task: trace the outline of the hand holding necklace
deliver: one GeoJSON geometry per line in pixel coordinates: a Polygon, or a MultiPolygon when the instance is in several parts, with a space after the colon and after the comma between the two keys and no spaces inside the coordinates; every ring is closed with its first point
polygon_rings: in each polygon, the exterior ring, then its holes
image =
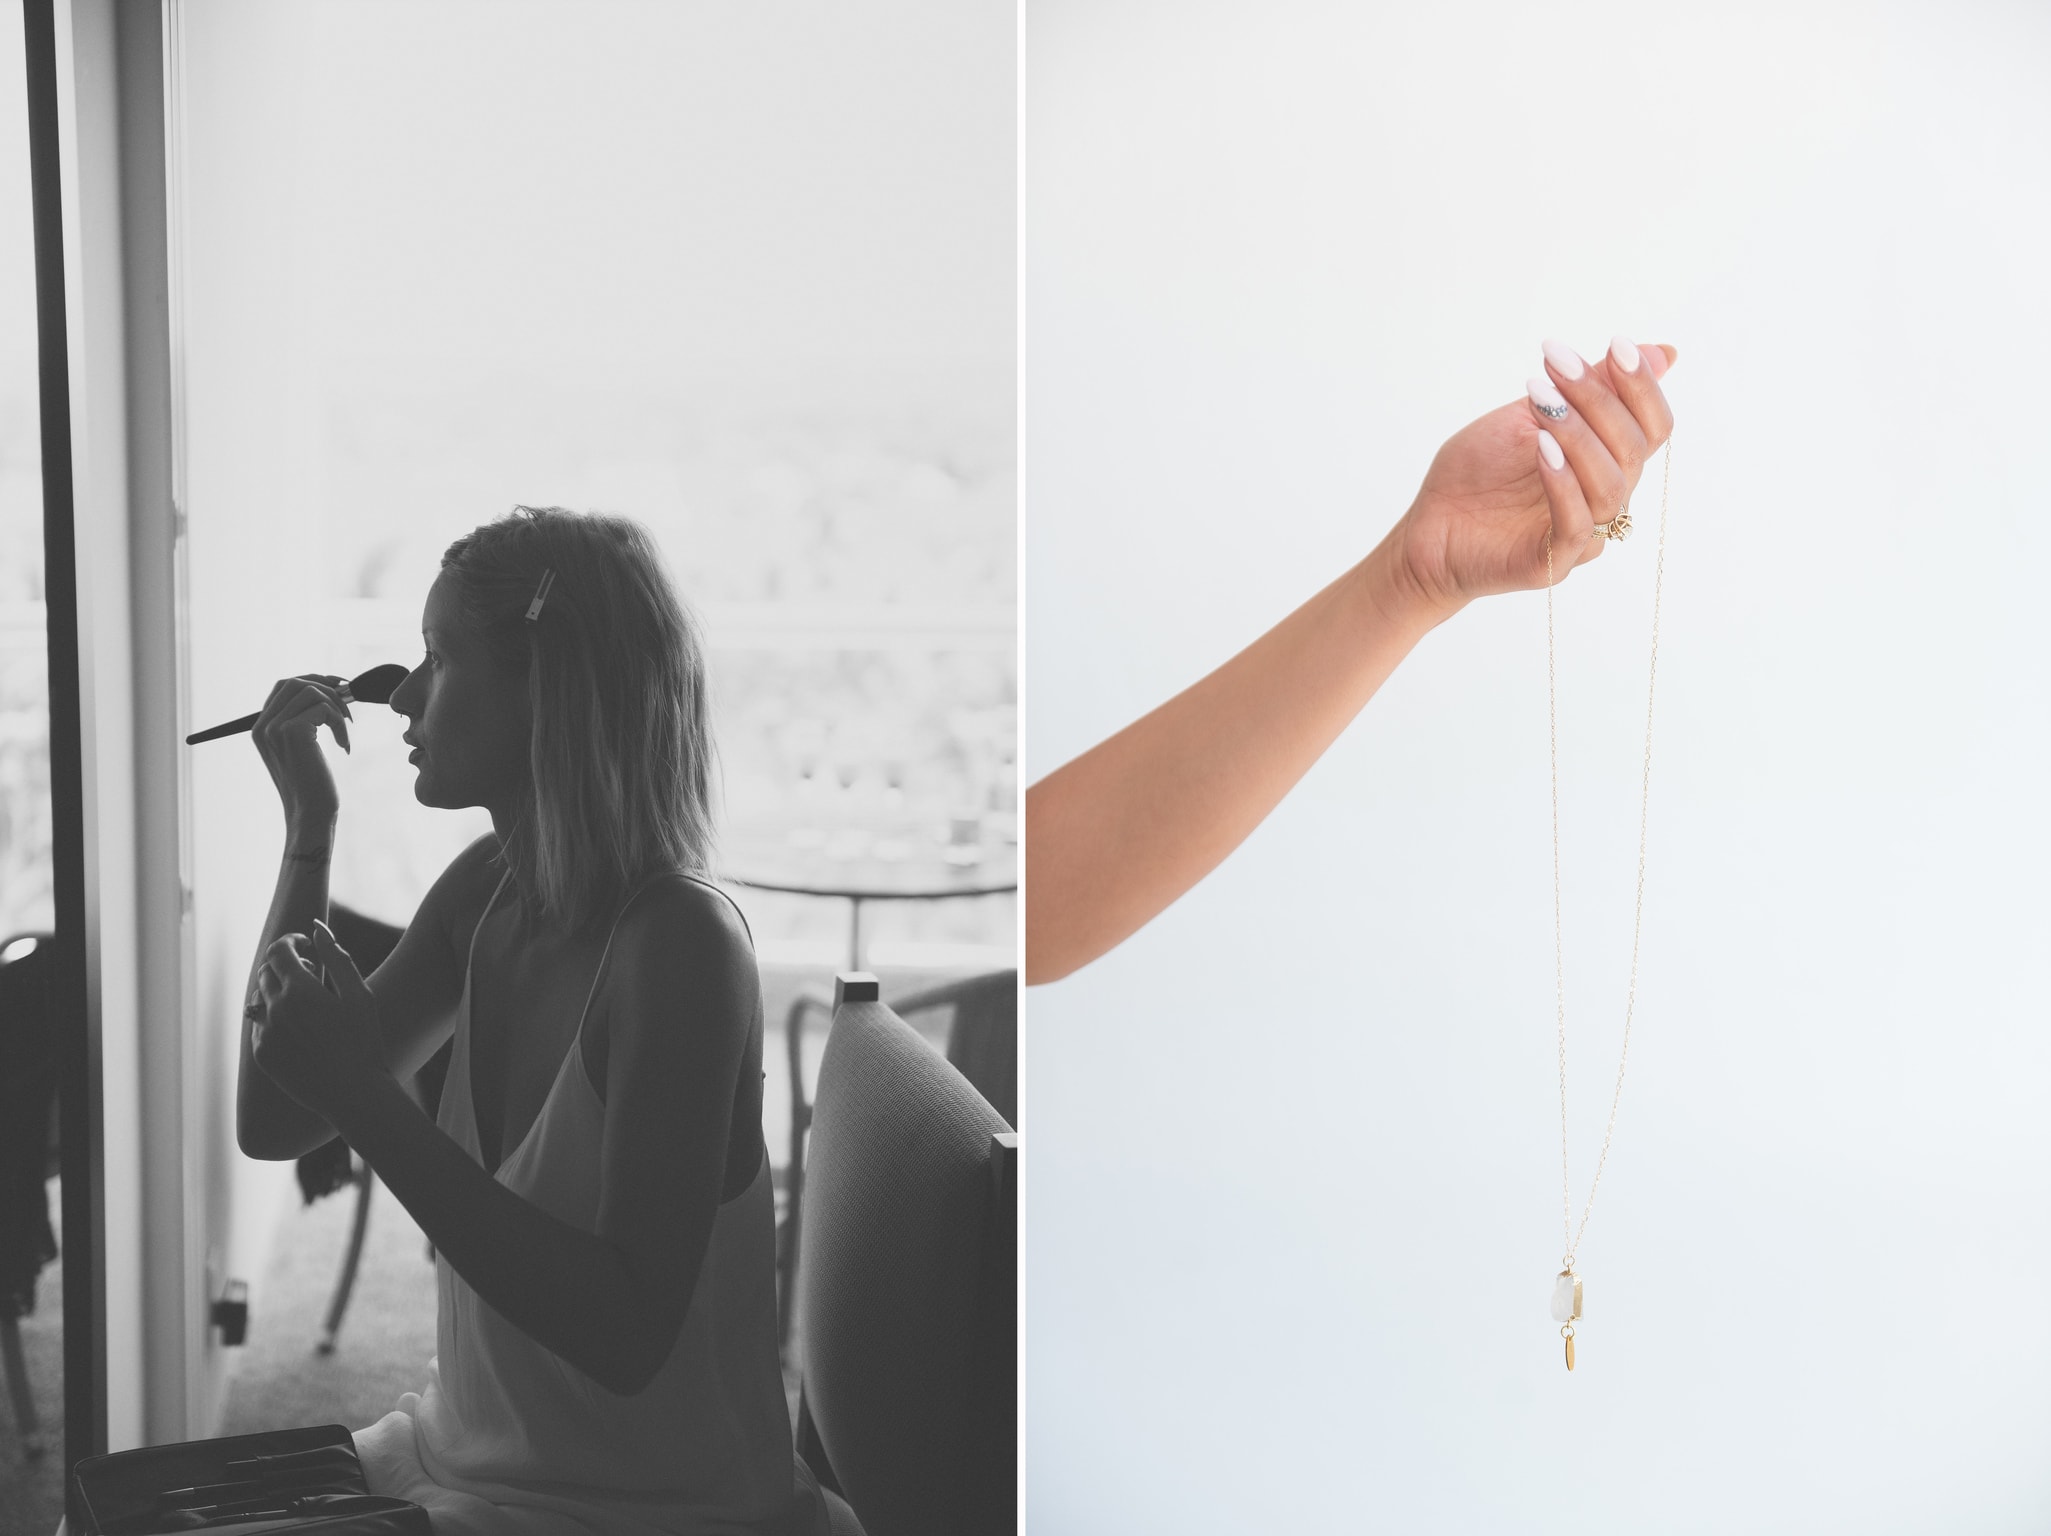
{"type": "Polygon", "coordinates": [[[1545,533],[1551,530],[1559,574],[1599,556],[1605,543],[1594,531],[1627,504],[1647,460],[1671,435],[1674,417],[1657,382],[1677,356],[1674,348],[1635,345],[1618,336],[1606,357],[1591,364],[1557,341],[1545,344],[1545,376],[1532,379],[1526,395],[1473,421],[1442,444],[1411,507],[1380,548],[1397,580],[1421,597],[1441,621],[1476,597],[1546,585],[1545,533]]]}

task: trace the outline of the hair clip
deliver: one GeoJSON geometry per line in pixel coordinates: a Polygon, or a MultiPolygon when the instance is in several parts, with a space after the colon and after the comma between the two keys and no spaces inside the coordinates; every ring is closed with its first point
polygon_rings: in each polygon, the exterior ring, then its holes
{"type": "Polygon", "coordinates": [[[552,568],[547,568],[544,573],[535,595],[524,617],[529,621],[537,620],[542,610],[543,604],[553,585],[554,575],[552,568]]]}

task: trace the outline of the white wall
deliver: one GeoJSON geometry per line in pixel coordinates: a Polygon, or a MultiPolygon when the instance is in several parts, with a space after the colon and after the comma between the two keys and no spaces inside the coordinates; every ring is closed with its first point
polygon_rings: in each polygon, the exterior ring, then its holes
{"type": "MultiPolygon", "coordinates": [[[[1029,777],[1043,774],[1219,663],[1364,552],[1402,511],[1442,438],[1520,391],[1550,334],[1599,356],[1612,332],[1678,344],[1672,511],[1639,1011],[1615,1148],[1581,1255],[1589,1308],[1572,1377],[1545,1305],[1562,1246],[1550,943],[1543,605],[1537,594],[1486,601],[1432,635],[1278,813],[1209,881],[1116,953],[1030,998],[1027,1391],[1032,1528],[1052,1531],[2037,1531],[2051,1518],[2051,1311],[2051,1046],[2045,1035],[2047,620],[2036,590],[2051,536],[2042,502],[2051,16],[2030,6],[1027,5],[1024,373],[1029,777]]],[[[1561,592],[1561,757],[1575,1208],[1586,1192],[1621,1033],[1658,464],[1635,502],[1641,530],[1561,592]]]]}

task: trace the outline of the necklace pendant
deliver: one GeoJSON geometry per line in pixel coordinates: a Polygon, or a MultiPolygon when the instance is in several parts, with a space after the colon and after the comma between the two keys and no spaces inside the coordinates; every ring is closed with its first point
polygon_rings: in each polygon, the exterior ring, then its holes
{"type": "Polygon", "coordinates": [[[1563,1338],[1566,1368],[1571,1372],[1575,1365],[1575,1323],[1581,1318],[1583,1307],[1583,1281],[1569,1269],[1565,1269],[1557,1276],[1552,1296],[1550,1309],[1553,1320],[1562,1325],[1560,1331],[1563,1338]]]}
{"type": "Polygon", "coordinates": [[[1557,1278],[1551,1299],[1551,1317],[1556,1323],[1570,1324],[1581,1319],[1583,1312],[1583,1281],[1569,1269],[1561,1271],[1557,1278]]]}

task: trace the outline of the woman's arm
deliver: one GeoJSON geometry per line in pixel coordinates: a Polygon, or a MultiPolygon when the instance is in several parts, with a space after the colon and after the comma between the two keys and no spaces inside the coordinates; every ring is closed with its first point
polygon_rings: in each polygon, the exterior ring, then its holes
{"type": "Polygon", "coordinates": [[[254,1064],[248,1002],[257,995],[257,980],[271,946],[283,933],[312,932],[314,923],[328,916],[330,864],[339,810],[337,792],[314,735],[325,722],[346,749],[348,706],[340,697],[341,679],[308,675],[277,682],[251,734],[279,790],[285,811],[286,837],[280,871],[244,998],[237,1085],[237,1141],[245,1156],[278,1161],[299,1156],[331,1140],[335,1129],[288,1096],[254,1064]]]}
{"type": "Polygon", "coordinates": [[[1323,753],[1428,630],[1450,614],[1402,584],[1383,546],[1209,676],[1027,790],[1027,983],[1058,980],[1123,941],[1200,880],[1242,842],[1323,753]]]}
{"type": "Polygon", "coordinates": [[[710,894],[665,887],[652,888],[621,921],[610,961],[606,1124],[597,1230],[588,1233],[537,1208],[499,1183],[428,1119],[382,1064],[361,978],[323,927],[305,955],[290,936],[272,950],[269,1019],[256,1047],[264,1067],[317,1105],[378,1174],[468,1285],[513,1325],[611,1391],[629,1396],[645,1387],[670,1351],[690,1301],[717,1213],[737,1074],[754,1015],[756,978],[745,944],[710,894]],[[326,993],[307,960],[325,965],[341,994],[326,993]]]}
{"type": "MultiPolygon", "coordinates": [[[[237,1140],[243,1155],[262,1160],[286,1160],[298,1157],[330,1141],[336,1133],[332,1125],[291,1098],[255,1064],[252,1048],[253,1021],[246,1008],[242,1021],[237,1096],[237,1140]]],[[[325,835],[305,828],[289,829],[280,872],[245,998],[256,996],[258,975],[270,946],[283,934],[311,931],[328,917],[329,873],[333,833],[332,821],[325,835]]]]}
{"type": "Polygon", "coordinates": [[[1656,381],[1673,361],[1672,349],[1636,348],[1620,338],[1607,358],[1591,365],[1549,344],[1547,374],[1570,408],[1562,420],[1539,411],[1531,395],[1479,418],[1442,446],[1411,509],[1368,557],[1219,669],[1122,731],[1031,786],[1026,797],[1028,984],[1058,980],[1116,946],[1206,875],[1254,829],[1338,736],[1425,633],[1479,595],[1544,585],[1547,535],[1555,542],[1557,576],[1602,553],[1592,530],[1627,500],[1645,460],[1670,435],[1672,420],[1656,381]]]}
{"type": "Polygon", "coordinates": [[[654,885],[622,921],[619,942],[632,942],[637,959],[616,975],[606,1033],[606,1116],[598,1231],[620,1254],[636,1284],[637,1322],[651,1342],[631,1353],[626,1366],[644,1384],[668,1354],[691,1303],[722,1198],[728,1189],[728,1157],[739,1156],[752,1173],[766,1153],[760,1132],[759,1099],[740,1092],[743,1066],[760,1013],[759,974],[745,927],[730,901],[705,886],[682,879],[654,885]],[[736,1146],[734,1122],[737,1101],[752,1105],[755,1124],[736,1146]]]}
{"type": "Polygon", "coordinates": [[[643,1389],[667,1353],[676,1331],[660,1336],[649,1276],[637,1272],[624,1248],[604,1235],[584,1232],[536,1207],[497,1181],[433,1123],[396,1080],[387,1075],[360,1083],[336,1109],[346,1141],[366,1160],[464,1281],[514,1326],[613,1393],[630,1396],[643,1389]]]}

